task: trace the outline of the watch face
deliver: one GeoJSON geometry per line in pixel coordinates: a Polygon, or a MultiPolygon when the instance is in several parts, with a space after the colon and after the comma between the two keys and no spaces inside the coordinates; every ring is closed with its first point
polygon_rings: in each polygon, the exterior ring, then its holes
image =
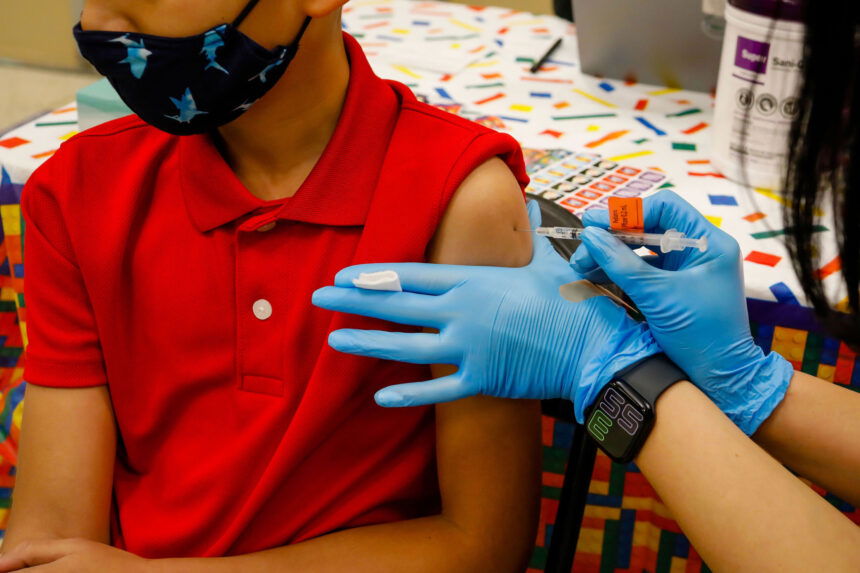
{"type": "Polygon", "coordinates": [[[653,412],[650,405],[646,402],[631,388],[621,380],[615,380],[605,388],[594,405],[586,421],[587,430],[605,452],[616,461],[629,462],[638,452],[641,443],[647,436],[653,424],[653,412]]]}

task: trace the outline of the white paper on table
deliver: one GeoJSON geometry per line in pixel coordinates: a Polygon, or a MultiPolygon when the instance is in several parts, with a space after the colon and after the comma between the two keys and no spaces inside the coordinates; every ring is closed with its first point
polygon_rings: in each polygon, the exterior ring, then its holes
{"type": "Polygon", "coordinates": [[[399,65],[409,68],[445,74],[457,74],[484,54],[469,55],[465,59],[462,53],[446,53],[442,50],[434,50],[432,45],[426,44],[419,47],[398,45],[396,50],[379,54],[379,58],[392,65],[399,65]]]}

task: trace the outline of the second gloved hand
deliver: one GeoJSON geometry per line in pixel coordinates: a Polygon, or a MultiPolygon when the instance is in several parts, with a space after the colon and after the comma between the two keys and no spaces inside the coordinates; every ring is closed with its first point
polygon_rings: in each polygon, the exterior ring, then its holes
{"type": "MultiPolygon", "coordinates": [[[[370,316],[394,322],[439,329],[439,333],[403,333],[345,330],[332,332],[329,345],[344,352],[420,364],[453,364],[459,367],[458,373],[436,380],[411,383],[386,388],[377,393],[377,402],[385,406],[408,406],[448,401],[478,394],[510,398],[565,398],[573,400],[578,421],[583,422],[585,410],[617,371],[660,350],[646,326],[629,318],[625,310],[603,295],[574,304],[560,297],[559,286],[581,279],[553,249],[548,240],[536,237],[532,261],[527,267],[513,268],[419,264],[414,263],[363,265],[342,270],[336,278],[336,286],[323,288],[314,294],[313,304],[327,309],[370,316]],[[362,272],[375,272],[389,269],[398,273],[404,292],[375,292],[354,288],[351,281],[362,272]]],[[[528,206],[532,226],[540,226],[540,209],[534,203],[528,206]]]]}
{"type": "Polygon", "coordinates": [[[709,245],[707,252],[689,249],[662,254],[646,260],[633,253],[630,248],[602,229],[610,226],[606,210],[590,210],[585,215],[583,221],[588,227],[582,237],[583,244],[572,257],[571,265],[577,271],[599,283],[602,271],[631,297],[645,317],[655,338],[666,353],[746,434],[751,435],[782,401],[793,373],[791,365],[776,353],[765,355],[752,339],[747,313],[739,245],[733,238],[710,223],[694,208],[671,191],[663,191],[643,200],[645,232],[662,233],[669,229],[677,229],[692,238],[707,237],[709,245]]]}

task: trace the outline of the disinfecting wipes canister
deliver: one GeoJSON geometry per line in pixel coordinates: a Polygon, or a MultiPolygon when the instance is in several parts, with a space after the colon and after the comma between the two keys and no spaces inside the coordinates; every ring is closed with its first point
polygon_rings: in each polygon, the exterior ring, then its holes
{"type": "Polygon", "coordinates": [[[729,179],[756,187],[778,189],[782,187],[786,165],[788,141],[792,123],[799,111],[798,100],[803,63],[803,44],[805,28],[801,21],[801,0],[729,0],[725,15],[726,26],[715,107],[713,164],[729,179]]]}

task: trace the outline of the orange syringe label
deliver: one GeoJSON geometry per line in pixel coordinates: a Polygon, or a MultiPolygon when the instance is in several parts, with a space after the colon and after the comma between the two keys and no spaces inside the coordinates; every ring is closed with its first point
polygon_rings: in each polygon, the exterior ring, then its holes
{"type": "Polygon", "coordinates": [[[641,197],[628,198],[616,197],[609,197],[608,202],[610,225],[611,229],[620,231],[637,232],[644,232],[644,228],[643,205],[641,197]]]}

